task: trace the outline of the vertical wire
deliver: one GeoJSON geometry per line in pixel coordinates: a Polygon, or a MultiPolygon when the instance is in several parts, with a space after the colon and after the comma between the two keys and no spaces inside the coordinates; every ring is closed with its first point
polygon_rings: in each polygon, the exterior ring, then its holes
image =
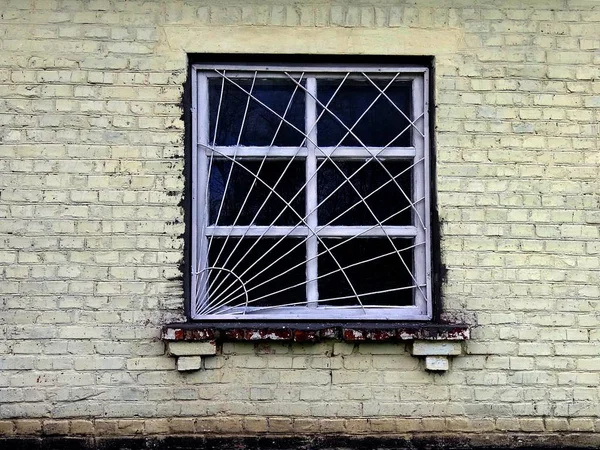
{"type": "MultiPolygon", "coordinates": [[[[412,115],[421,117],[414,127],[419,133],[412,133],[412,143],[415,148],[415,161],[421,159],[425,158],[425,149],[424,142],[420,128],[424,121],[422,117],[424,109],[423,86],[422,79],[419,77],[413,80],[411,87],[412,96],[413,100],[412,105],[412,115]]],[[[426,246],[415,250],[413,254],[413,265],[416,279],[419,284],[425,283],[427,277],[426,258],[426,246]]],[[[413,176],[412,194],[414,198],[425,196],[425,164],[421,164],[414,169],[413,176]]],[[[414,303],[422,312],[426,312],[427,295],[420,290],[416,290],[413,294],[414,303]]],[[[426,241],[427,228],[421,222],[421,226],[417,226],[417,235],[414,239],[426,241]]],[[[425,203],[418,205],[413,214],[413,222],[418,225],[417,215],[425,216],[425,203]]]]}
{"type": "Polygon", "coordinates": [[[423,75],[423,88],[422,92],[423,98],[423,110],[424,122],[423,129],[424,149],[425,193],[425,225],[426,231],[425,235],[426,243],[425,262],[427,299],[425,307],[425,313],[430,319],[433,316],[432,305],[433,298],[431,276],[432,243],[431,240],[431,182],[430,184],[431,170],[430,150],[429,129],[430,125],[429,120],[429,69],[426,69],[423,75]]]}

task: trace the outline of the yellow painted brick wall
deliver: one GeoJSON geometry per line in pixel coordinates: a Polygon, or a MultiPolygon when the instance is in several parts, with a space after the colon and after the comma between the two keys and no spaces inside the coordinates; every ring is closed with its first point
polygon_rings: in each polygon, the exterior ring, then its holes
{"type": "Polygon", "coordinates": [[[0,433],[120,433],[212,431],[281,432],[314,430],[355,432],[600,430],[600,147],[600,3],[596,0],[451,0],[312,2],[217,0],[0,0],[0,420],[0,433]],[[433,376],[400,345],[326,343],[315,345],[224,344],[222,355],[206,359],[206,370],[190,374],[177,373],[159,338],[161,324],[181,318],[183,298],[179,267],[183,254],[183,129],[181,102],[189,52],[252,52],[435,55],[435,79],[438,206],[443,223],[441,248],[448,273],[443,289],[446,315],[474,325],[466,356],[454,358],[449,373],[433,376]]]}

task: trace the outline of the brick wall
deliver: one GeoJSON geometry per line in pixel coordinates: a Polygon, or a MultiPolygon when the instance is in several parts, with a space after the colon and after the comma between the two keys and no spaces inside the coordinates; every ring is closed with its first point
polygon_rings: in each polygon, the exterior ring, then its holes
{"type": "Polygon", "coordinates": [[[440,0],[351,2],[219,1],[0,0],[0,419],[0,433],[47,433],[276,432],[532,431],[600,431],[600,157],[598,123],[600,119],[600,4],[595,0],[497,1],[440,0]],[[448,272],[443,288],[446,315],[474,325],[466,356],[455,358],[448,374],[432,375],[399,344],[223,344],[222,354],[205,360],[205,370],[186,375],[176,372],[159,338],[162,324],[182,318],[183,294],[180,267],[183,255],[183,128],[181,102],[187,67],[187,52],[301,52],[435,55],[438,209],[443,222],[441,247],[448,272]]]}

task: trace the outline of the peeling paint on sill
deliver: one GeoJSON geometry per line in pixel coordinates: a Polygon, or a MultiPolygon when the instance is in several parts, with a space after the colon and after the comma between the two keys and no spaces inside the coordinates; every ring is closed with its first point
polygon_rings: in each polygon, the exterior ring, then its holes
{"type": "Polygon", "coordinates": [[[273,341],[316,342],[326,339],[331,339],[362,342],[385,342],[423,340],[442,341],[463,341],[469,339],[470,335],[469,326],[464,324],[426,324],[404,323],[389,324],[311,323],[244,323],[200,323],[191,322],[170,324],[164,327],[162,336],[165,341],[203,341],[207,340],[228,341],[273,341]]]}

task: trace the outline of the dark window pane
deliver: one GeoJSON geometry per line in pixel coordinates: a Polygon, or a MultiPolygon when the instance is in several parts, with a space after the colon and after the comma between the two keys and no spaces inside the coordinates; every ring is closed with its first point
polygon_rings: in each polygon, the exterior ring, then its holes
{"type": "Polygon", "coordinates": [[[367,163],[363,161],[351,161],[327,160],[318,171],[318,184],[319,204],[333,192],[330,198],[324,201],[318,211],[319,225],[371,225],[378,224],[373,215],[382,222],[391,216],[383,225],[411,225],[411,208],[407,208],[409,204],[407,197],[411,198],[411,171],[407,170],[411,163],[404,161],[371,161],[367,163]],[[341,172],[347,177],[358,171],[346,184],[341,172]],[[404,209],[402,213],[394,214],[404,209]]]}
{"type": "Polygon", "coordinates": [[[218,124],[215,145],[226,146],[236,145],[243,123],[243,127],[240,144],[247,146],[267,146],[272,144],[278,146],[299,146],[303,140],[305,109],[304,91],[300,88],[296,90],[291,104],[285,116],[286,121],[294,125],[283,123],[279,129],[281,119],[278,115],[283,117],[296,85],[291,80],[279,79],[257,79],[252,90],[252,98],[249,104],[245,124],[243,119],[248,97],[252,86],[252,80],[233,78],[232,80],[237,86],[228,80],[224,81],[221,107],[219,112],[219,102],[221,97],[222,79],[212,77],[209,81],[210,128],[209,142],[213,141],[215,134],[215,127],[219,113],[218,124]]]}
{"type": "Polygon", "coordinates": [[[305,170],[303,161],[273,160],[264,162],[261,168],[261,161],[251,160],[237,161],[233,164],[231,160],[214,159],[211,166],[209,188],[209,224],[214,225],[272,225],[296,225],[304,215],[304,194],[305,170]],[[292,208],[288,207],[282,199],[291,203],[292,208]],[[228,191],[224,196],[226,186],[228,191]],[[221,211],[219,216],[219,207],[221,211]]]}
{"type": "MultiPolygon", "coordinates": [[[[409,123],[395,105],[410,118],[410,107],[411,89],[410,84],[403,82],[395,82],[386,89],[385,93],[389,99],[381,95],[361,120],[352,128],[359,118],[377,97],[380,93],[367,79],[359,80],[347,79],[342,85],[318,123],[318,142],[320,146],[360,146],[359,141],[354,137],[350,135],[344,138],[349,127],[365,146],[382,147],[391,143],[391,146],[411,146],[411,130],[409,129],[397,137],[406,128],[409,123]],[[341,125],[336,116],[347,128],[341,125]]],[[[325,106],[329,102],[342,80],[338,79],[333,80],[317,79],[318,100],[325,106]]],[[[382,90],[391,80],[371,80],[382,90]]],[[[323,107],[318,106],[318,115],[323,111],[323,107]]]]}
{"type": "Polygon", "coordinates": [[[214,238],[209,251],[209,266],[213,268],[209,272],[211,304],[215,302],[223,306],[243,306],[246,301],[242,281],[248,294],[249,306],[271,306],[305,302],[305,247],[301,238],[286,238],[282,240],[278,238],[242,238],[214,238]],[[213,267],[229,269],[235,276],[227,271],[215,269],[213,267]]]}
{"type": "Polygon", "coordinates": [[[402,250],[412,245],[412,239],[393,239],[396,249],[387,238],[356,238],[351,240],[329,239],[323,239],[319,246],[319,274],[320,278],[318,284],[320,305],[340,306],[351,305],[360,305],[350,285],[351,282],[363,305],[402,306],[413,304],[413,288],[408,287],[414,284],[409,271],[413,266],[413,249],[402,250]],[[351,297],[342,299],[326,301],[328,299],[335,299],[340,297],[351,297]],[[330,250],[333,256],[326,252],[324,245],[330,250]],[[343,272],[339,270],[340,266],[344,268],[343,272]],[[380,291],[390,291],[383,293],[375,293],[380,291]],[[399,255],[395,253],[398,249],[399,255]]]}

